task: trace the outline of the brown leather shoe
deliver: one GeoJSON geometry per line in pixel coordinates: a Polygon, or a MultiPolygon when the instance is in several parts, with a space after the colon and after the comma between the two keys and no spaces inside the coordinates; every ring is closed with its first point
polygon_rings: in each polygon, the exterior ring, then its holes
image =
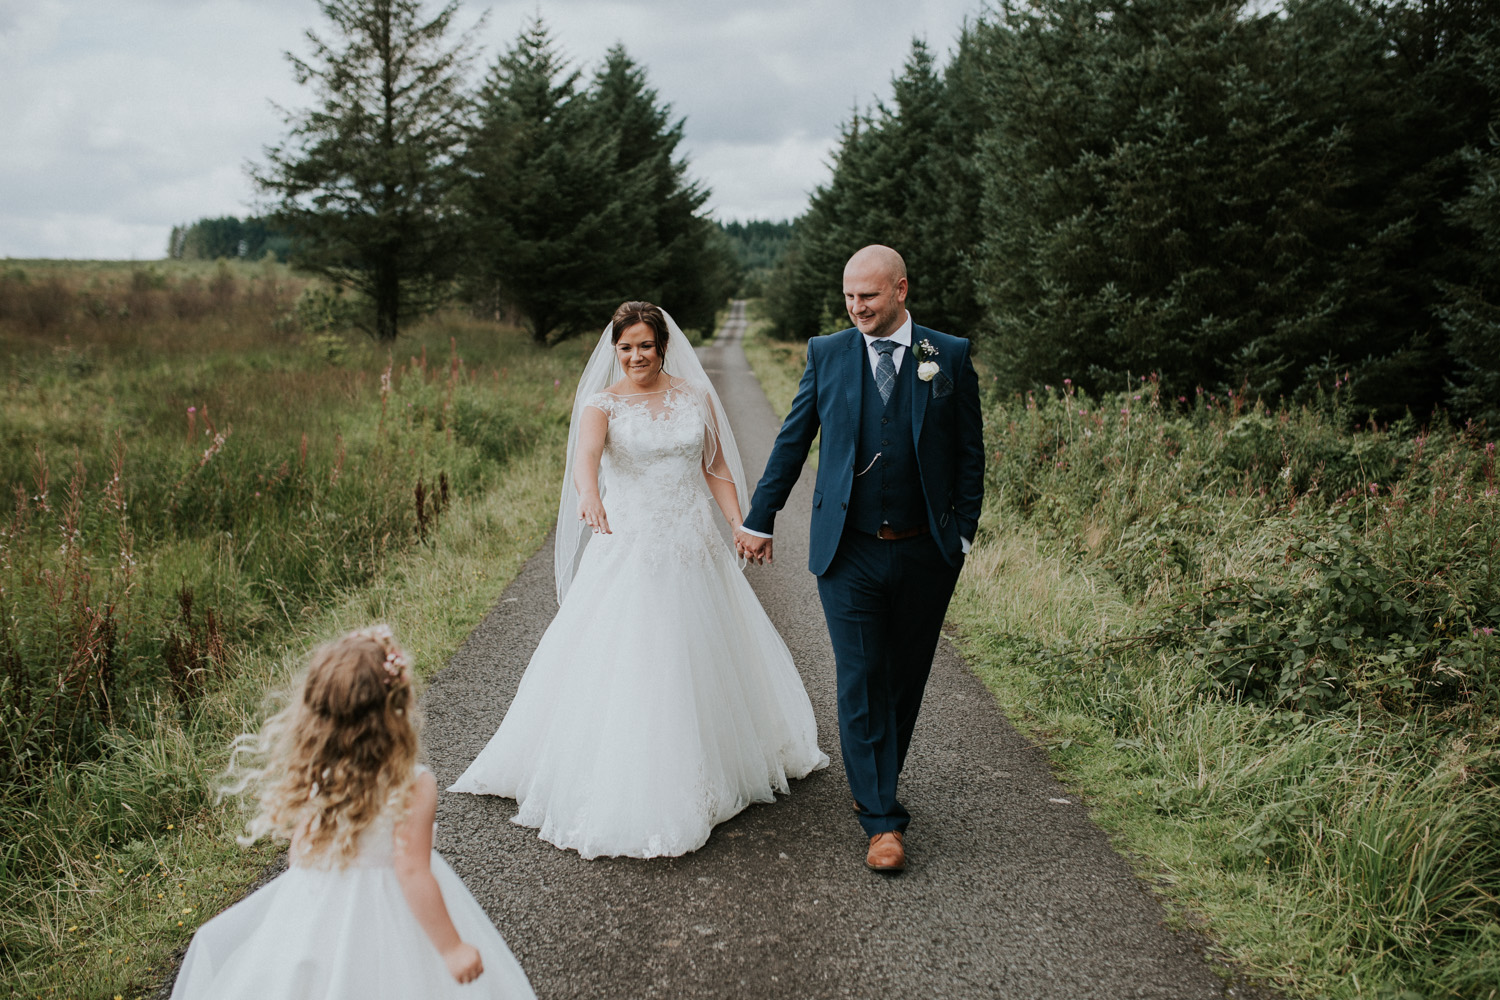
{"type": "Polygon", "coordinates": [[[894,873],[904,870],[905,862],[903,835],[901,831],[890,831],[871,836],[866,861],[867,867],[873,871],[894,873]]]}

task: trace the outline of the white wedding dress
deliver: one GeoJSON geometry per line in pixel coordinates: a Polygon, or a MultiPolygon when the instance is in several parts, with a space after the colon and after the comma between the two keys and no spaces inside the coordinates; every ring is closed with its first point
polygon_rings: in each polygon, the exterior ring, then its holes
{"type": "Polygon", "coordinates": [[[657,394],[626,396],[598,392],[585,399],[610,417],[601,468],[608,491],[602,496],[611,533],[591,537],[560,607],[531,660],[508,712],[491,741],[450,790],[515,798],[520,806],[512,822],[537,829],[541,838],[582,856],[677,856],[703,846],[713,827],[755,802],[770,802],[789,782],[829,763],[818,747],[813,710],[789,652],[742,574],[732,549],[716,528],[716,509],[704,483],[704,398],[688,385],[657,394]]]}

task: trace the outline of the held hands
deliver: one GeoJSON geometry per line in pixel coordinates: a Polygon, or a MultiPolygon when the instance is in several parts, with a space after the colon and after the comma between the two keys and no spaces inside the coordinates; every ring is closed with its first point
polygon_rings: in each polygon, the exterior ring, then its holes
{"type": "Polygon", "coordinates": [[[484,971],[481,957],[478,951],[473,945],[461,941],[444,952],[442,956],[449,972],[458,983],[467,984],[477,979],[484,971]]]}
{"type": "Polygon", "coordinates": [[[734,539],[737,552],[747,560],[759,564],[770,562],[772,558],[772,539],[749,534],[737,526],[734,533],[734,539]]]}
{"type": "Polygon", "coordinates": [[[595,533],[612,533],[609,527],[602,500],[596,492],[588,495],[581,495],[579,501],[579,518],[591,527],[595,533]]]}

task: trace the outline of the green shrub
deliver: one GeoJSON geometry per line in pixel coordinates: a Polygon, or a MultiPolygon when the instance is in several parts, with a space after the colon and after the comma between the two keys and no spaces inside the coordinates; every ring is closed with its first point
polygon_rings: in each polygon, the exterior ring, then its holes
{"type": "Polygon", "coordinates": [[[1189,906],[1216,914],[1211,930],[1248,970],[1315,996],[1493,997],[1500,974],[1500,517],[1494,443],[1478,425],[1455,429],[1439,414],[1424,428],[1411,419],[1353,430],[1341,389],[1305,406],[1273,409],[1232,397],[1165,398],[1149,378],[1136,391],[1091,399],[1071,387],[988,403],[989,491],[975,561],[1002,578],[962,582],[955,608],[979,671],[1032,718],[1063,769],[1088,778],[1087,793],[1170,883],[1184,885],[1189,906]],[[1054,584],[1027,565],[1007,566],[1025,544],[1056,560],[1054,584]]]}

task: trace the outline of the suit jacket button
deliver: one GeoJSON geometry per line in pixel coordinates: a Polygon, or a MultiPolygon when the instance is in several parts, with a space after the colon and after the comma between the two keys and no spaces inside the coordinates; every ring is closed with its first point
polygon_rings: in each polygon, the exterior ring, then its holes
{"type": "Polygon", "coordinates": [[[847,503],[841,503],[841,510],[846,510],[847,508],[847,503]]]}

